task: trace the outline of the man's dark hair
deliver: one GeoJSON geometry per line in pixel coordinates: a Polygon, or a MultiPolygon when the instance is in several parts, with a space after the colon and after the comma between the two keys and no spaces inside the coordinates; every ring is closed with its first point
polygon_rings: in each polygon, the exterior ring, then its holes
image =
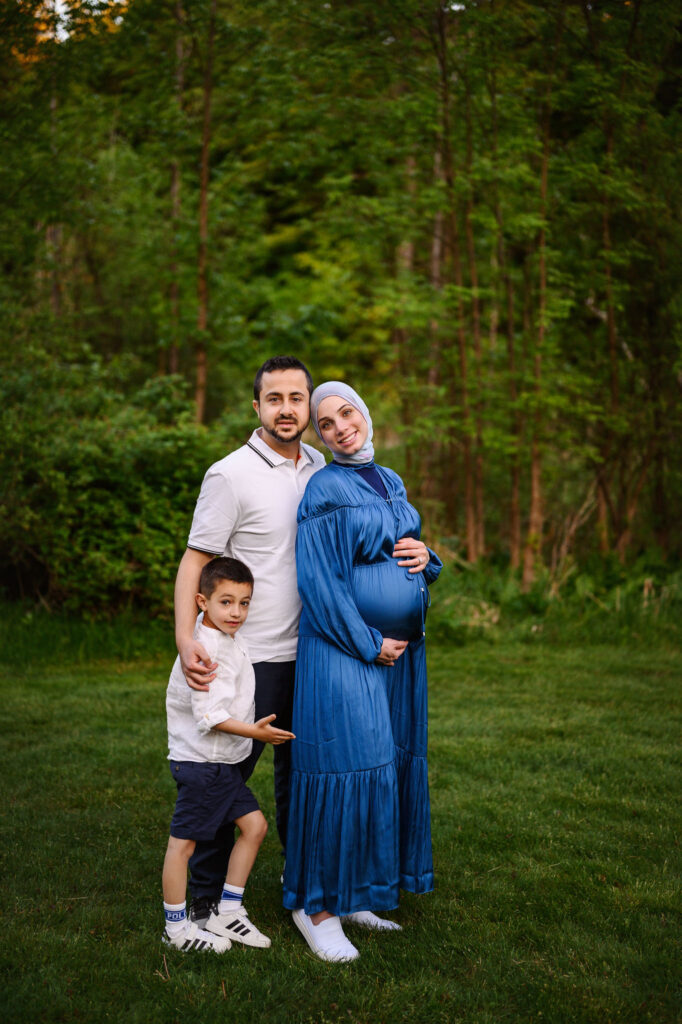
{"type": "Polygon", "coordinates": [[[311,395],[314,387],[312,377],[306,366],[301,361],[294,357],[288,356],[276,356],[270,358],[264,362],[257,372],[254,382],[254,399],[259,402],[263,374],[277,371],[288,370],[302,370],[305,375],[309,393],[311,395]]]}
{"type": "Polygon", "coordinates": [[[253,589],[254,581],[251,571],[242,561],[226,556],[221,556],[213,559],[206,563],[202,569],[199,584],[199,591],[205,598],[210,598],[217,584],[222,580],[242,584],[249,584],[253,589]]]}

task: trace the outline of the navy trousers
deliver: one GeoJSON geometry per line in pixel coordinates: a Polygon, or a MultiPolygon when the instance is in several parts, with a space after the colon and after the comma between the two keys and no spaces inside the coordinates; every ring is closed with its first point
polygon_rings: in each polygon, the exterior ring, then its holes
{"type": "MultiPolygon", "coordinates": [[[[254,664],[255,682],[255,721],[272,714],[276,715],[275,726],[291,731],[295,667],[295,661],[287,662],[262,662],[254,664]]],[[[190,874],[189,888],[192,898],[220,898],[226,875],[228,862],[234,841],[234,826],[230,825],[220,829],[213,841],[198,841],[193,855],[189,862],[190,874]]],[[[291,756],[291,743],[274,746],[274,792],[276,808],[276,824],[283,851],[286,846],[286,835],[289,801],[289,783],[291,756]]],[[[243,779],[248,781],[264,748],[264,743],[254,741],[251,754],[239,766],[243,779]]]]}

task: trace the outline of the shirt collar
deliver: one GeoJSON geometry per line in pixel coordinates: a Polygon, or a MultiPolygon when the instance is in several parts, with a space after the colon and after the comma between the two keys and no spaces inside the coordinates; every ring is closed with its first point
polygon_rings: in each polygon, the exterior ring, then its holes
{"type": "MultiPolygon", "coordinates": [[[[282,455],[270,447],[261,437],[259,431],[262,428],[256,428],[247,442],[247,446],[253,450],[266,462],[273,468],[288,462],[293,462],[293,460],[282,455]]],[[[301,443],[299,451],[304,464],[309,464],[313,462],[311,455],[301,443]]],[[[294,463],[295,467],[299,463],[294,463]]]]}

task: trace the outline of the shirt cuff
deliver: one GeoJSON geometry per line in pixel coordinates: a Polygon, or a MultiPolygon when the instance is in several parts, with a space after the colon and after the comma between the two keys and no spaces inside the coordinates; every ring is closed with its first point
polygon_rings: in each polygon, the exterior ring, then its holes
{"type": "Polygon", "coordinates": [[[206,713],[198,719],[197,724],[200,733],[204,735],[210,732],[216,725],[228,720],[231,716],[227,714],[222,709],[216,708],[211,711],[206,713]]]}

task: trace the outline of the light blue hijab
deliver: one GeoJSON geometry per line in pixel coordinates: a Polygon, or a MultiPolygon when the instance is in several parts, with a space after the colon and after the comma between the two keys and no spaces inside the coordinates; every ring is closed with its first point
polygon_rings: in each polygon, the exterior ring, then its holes
{"type": "Polygon", "coordinates": [[[322,437],[318,425],[318,409],[321,402],[326,398],[332,396],[337,396],[358,410],[366,421],[368,428],[368,436],[361,449],[350,455],[345,455],[333,453],[334,460],[341,464],[362,466],[371,463],[374,457],[374,448],[372,443],[373,431],[372,421],[367,407],[358,394],[348,385],[339,381],[328,381],[316,387],[311,396],[311,418],[314,428],[322,441],[322,437]]]}

